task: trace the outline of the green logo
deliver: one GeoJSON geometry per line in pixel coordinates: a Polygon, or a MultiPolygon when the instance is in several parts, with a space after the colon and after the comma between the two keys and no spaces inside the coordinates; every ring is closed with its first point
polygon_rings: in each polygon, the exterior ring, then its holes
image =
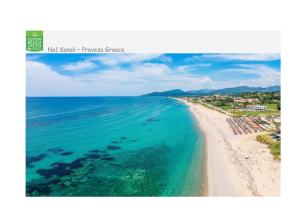
{"type": "Polygon", "coordinates": [[[34,51],[34,52],[38,51],[42,51],[43,49],[43,31],[26,31],[26,50],[29,51],[34,51]]]}

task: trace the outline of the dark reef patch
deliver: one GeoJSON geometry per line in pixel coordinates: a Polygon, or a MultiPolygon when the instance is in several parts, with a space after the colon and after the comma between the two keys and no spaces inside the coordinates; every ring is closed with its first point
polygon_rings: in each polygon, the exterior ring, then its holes
{"type": "Polygon", "coordinates": [[[111,150],[118,150],[122,148],[118,146],[113,146],[111,145],[106,147],[108,148],[106,149],[111,150]]]}
{"type": "Polygon", "coordinates": [[[60,155],[67,156],[73,154],[73,152],[71,151],[67,151],[69,152],[64,152],[60,153],[60,155]]]}
{"type": "Polygon", "coordinates": [[[73,161],[69,164],[72,170],[73,169],[77,169],[82,167],[83,165],[83,164],[87,158],[88,157],[83,157],[79,158],[73,161]]]}
{"type": "Polygon", "coordinates": [[[68,164],[60,162],[55,162],[57,163],[53,163],[52,166],[54,168],[46,169],[38,169],[36,172],[40,175],[44,177],[46,179],[53,178],[51,177],[55,176],[61,177],[67,175],[71,173],[71,169],[69,165],[68,167],[68,164]]]}
{"type": "Polygon", "coordinates": [[[52,148],[48,149],[48,152],[50,152],[54,154],[57,154],[65,151],[61,148],[55,147],[56,148],[52,148]]]}
{"type": "Polygon", "coordinates": [[[89,158],[94,159],[99,159],[101,156],[98,154],[92,153],[94,154],[89,154],[85,157],[89,158]]]}
{"type": "Polygon", "coordinates": [[[89,152],[83,157],[77,159],[69,163],[59,162],[53,163],[50,169],[44,169],[40,171],[42,178],[33,180],[26,183],[26,195],[29,196],[160,196],[168,184],[168,173],[172,163],[168,162],[170,158],[170,148],[164,144],[159,146],[144,148],[137,151],[127,152],[116,152],[113,157],[106,153],[98,153],[89,152]],[[115,160],[118,156],[121,160],[115,160]],[[93,159],[94,155],[97,159],[93,159]],[[98,158],[99,154],[102,157],[98,158]]]}
{"type": "Polygon", "coordinates": [[[26,186],[26,195],[29,196],[44,196],[48,195],[51,191],[51,189],[49,185],[57,183],[55,181],[47,182],[48,181],[45,181],[36,183],[35,182],[30,184],[26,186]]]}
{"type": "Polygon", "coordinates": [[[27,166],[32,168],[34,163],[38,162],[45,158],[47,155],[48,154],[43,153],[36,156],[28,157],[26,159],[26,164],[27,166]]]}
{"type": "Polygon", "coordinates": [[[84,162],[88,157],[84,157],[86,158],[79,158],[71,162],[72,163],[56,162],[51,164],[52,168],[48,169],[38,169],[36,172],[40,175],[47,179],[57,176],[60,177],[67,175],[68,175],[73,171],[71,170],[77,169],[82,167],[84,162]]]}
{"type": "Polygon", "coordinates": [[[102,157],[101,160],[110,161],[114,160],[114,158],[112,157],[102,157]]]}
{"type": "Polygon", "coordinates": [[[149,118],[145,120],[147,121],[145,122],[156,122],[161,120],[159,119],[153,118],[149,118]]]}
{"type": "Polygon", "coordinates": [[[98,153],[102,152],[98,149],[93,149],[95,150],[91,150],[88,152],[94,153],[98,153]]]}
{"type": "Polygon", "coordinates": [[[27,183],[26,190],[26,196],[46,196],[50,194],[52,188],[57,188],[57,185],[61,190],[63,186],[63,188],[75,186],[75,188],[78,184],[86,182],[90,178],[87,176],[94,168],[93,161],[95,161],[101,157],[99,154],[89,152],[85,157],[81,157],[76,159],[69,163],[61,162],[56,162],[51,164],[51,168],[45,169],[41,169],[35,170],[42,178],[37,181],[37,183],[35,179],[31,182],[27,183]]]}

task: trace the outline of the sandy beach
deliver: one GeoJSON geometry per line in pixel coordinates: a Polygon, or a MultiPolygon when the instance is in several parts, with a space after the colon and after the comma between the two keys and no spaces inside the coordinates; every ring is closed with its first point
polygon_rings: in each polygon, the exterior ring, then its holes
{"type": "Polygon", "coordinates": [[[207,108],[199,104],[194,104],[182,99],[177,99],[189,106],[190,111],[193,113],[198,122],[199,126],[205,137],[206,147],[207,190],[206,192],[208,196],[280,196],[280,162],[273,159],[266,145],[259,143],[255,141],[258,133],[254,133],[245,135],[235,135],[226,121],[227,115],[207,108]]]}

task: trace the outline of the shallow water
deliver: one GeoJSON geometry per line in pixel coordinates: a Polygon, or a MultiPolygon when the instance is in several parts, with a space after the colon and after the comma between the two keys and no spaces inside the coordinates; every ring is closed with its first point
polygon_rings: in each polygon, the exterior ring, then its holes
{"type": "Polygon", "coordinates": [[[204,155],[203,138],[197,127],[193,118],[187,107],[174,99],[157,97],[55,97],[51,98],[26,98],[26,192],[27,196],[194,196],[200,194],[202,185],[202,175],[201,168],[204,155]]]}

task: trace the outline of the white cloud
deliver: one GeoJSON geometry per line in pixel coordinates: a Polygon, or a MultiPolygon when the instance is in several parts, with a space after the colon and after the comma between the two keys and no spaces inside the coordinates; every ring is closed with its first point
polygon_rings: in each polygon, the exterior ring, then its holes
{"type": "Polygon", "coordinates": [[[248,61],[272,61],[280,59],[280,54],[245,54],[241,53],[231,54],[227,53],[225,54],[205,54],[201,56],[194,56],[199,58],[201,57],[205,59],[210,59],[225,60],[229,60],[248,61]]]}
{"type": "Polygon", "coordinates": [[[174,89],[191,90],[195,90],[205,88],[219,88],[240,86],[244,85],[251,86],[259,86],[264,87],[280,84],[280,73],[276,70],[264,65],[251,65],[239,64],[238,68],[218,70],[208,75],[195,74],[185,70],[189,70],[190,66],[173,68],[165,64],[145,62],[143,63],[136,63],[127,68],[123,68],[120,66],[109,66],[106,70],[96,71],[92,74],[84,74],[74,77],[66,76],[56,73],[54,68],[40,62],[32,61],[27,61],[26,67],[27,75],[26,79],[28,84],[26,86],[27,96],[84,96],[88,95],[105,96],[115,96],[138,95],[156,91],[161,91],[174,89]],[[228,78],[228,73],[236,73],[241,75],[248,74],[256,75],[257,77],[251,79],[249,78],[238,80],[228,78]],[[220,74],[226,76],[217,81],[214,77],[214,73],[220,74]]]}
{"type": "Polygon", "coordinates": [[[114,95],[140,95],[150,92],[168,90],[177,88],[185,90],[192,90],[204,87],[211,83],[209,76],[201,76],[193,74],[177,73],[172,70],[169,66],[163,64],[145,63],[133,65],[130,69],[123,69],[116,67],[92,74],[81,75],[78,77],[70,77],[61,75],[55,72],[51,67],[39,62],[27,61],[27,96],[67,96],[90,95],[97,95],[101,96],[114,95]]]}
{"type": "Polygon", "coordinates": [[[81,70],[88,69],[92,68],[96,66],[97,65],[90,61],[81,61],[79,62],[67,64],[62,66],[63,69],[69,71],[76,71],[81,70]]]}
{"type": "Polygon", "coordinates": [[[150,92],[168,90],[177,88],[185,90],[197,89],[206,85],[212,81],[208,78],[210,77],[191,74],[184,74],[175,72],[168,66],[164,64],[145,63],[141,64],[137,64],[128,69],[115,68],[97,73],[92,75],[86,76],[91,80],[99,82],[113,90],[120,89],[118,92],[125,92],[130,90],[134,95],[138,95],[150,92]]]}
{"type": "Polygon", "coordinates": [[[245,79],[241,79],[237,81],[227,80],[222,83],[223,82],[217,83],[217,84],[222,87],[227,87],[242,86],[265,87],[277,85],[280,85],[280,72],[277,70],[269,67],[265,65],[255,64],[239,64],[238,67],[240,68],[228,69],[219,70],[215,73],[220,74],[227,75],[231,73],[236,73],[241,75],[241,76],[245,74],[252,74],[258,76],[254,78],[245,79]]]}
{"type": "Polygon", "coordinates": [[[209,63],[201,63],[197,64],[187,65],[182,65],[175,68],[174,71],[185,73],[192,71],[201,71],[201,68],[209,67],[213,64],[209,63]]]}
{"type": "Polygon", "coordinates": [[[105,55],[102,55],[93,57],[88,60],[93,61],[97,61],[103,64],[111,66],[114,66],[122,64],[130,64],[143,62],[147,61],[161,57],[161,58],[163,61],[167,61],[171,59],[166,56],[161,54],[109,54],[105,55]]]}
{"type": "Polygon", "coordinates": [[[58,95],[63,95],[64,91],[70,88],[71,82],[68,77],[63,76],[50,69],[52,68],[40,62],[28,61],[26,63],[26,92],[28,96],[46,96],[51,95],[49,96],[58,95]]]}

